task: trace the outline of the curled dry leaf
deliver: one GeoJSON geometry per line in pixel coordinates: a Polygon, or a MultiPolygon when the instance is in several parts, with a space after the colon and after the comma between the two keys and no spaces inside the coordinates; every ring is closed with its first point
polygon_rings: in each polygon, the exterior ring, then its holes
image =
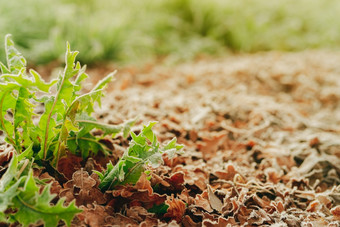
{"type": "Polygon", "coordinates": [[[194,200],[194,205],[198,207],[202,208],[208,212],[212,212],[214,210],[211,207],[209,200],[209,196],[207,191],[205,191],[201,194],[197,194],[194,200]]]}
{"type": "Polygon", "coordinates": [[[93,206],[89,205],[86,207],[82,206],[83,212],[79,214],[76,216],[76,220],[74,220],[74,226],[78,226],[82,225],[94,227],[109,226],[124,226],[137,227],[138,223],[133,220],[132,219],[127,217],[120,214],[115,213],[109,208],[111,207],[106,207],[94,204],[96,205],[93,206]]]}
{"type": "Polygon", "coordinates": [[[176,198],[175,199],[173,195],[169,196],[168,196],[166,201],[165,202],[169,207],[166,214],[164,214],[164,217],[167,217],[177,221],[177,223],[180,223],[182,220],[186,209],[186,205],[185,204],[182,200],[176,198]]]}
{"type": "Polygon", "coordinates": [[[80,164],[83,159],[80,157],[70,153],[67,153],[67,155],[61,158],[58,163],[58,167],[57,170],[61,173],[68,179],[72,179],[72,177],[73,173],[81,168],[81,164],[80,164]]]}
{"type": "Polygon", "coordinates": [[[151,218],[155,215],[153,214],[148,212],[144,207],[140,206],[132,206],[126,210],[126,215],[128,218],[132,218],[132,219],[137,221],[140,222],[144,221],[146,218],[147,217],[151,218]]]}
{"type": "Polygon", "coordinates": [[[64,185],[65,189],[60,192],[60,197],[65,196],[67,203],[76,198],[76,206],[91,204],[95,202],[98,204],[105,204],[106,200],[103,193],[98,189],[99,182],[98,175],[93,173],[91,176],[85,171],[81,169],[74,173],[71,180],[64,185]]]}
{"type": "Polygon", "coordinates": [[[229,225],[227,224],[232,225],[236,224],[235,220],[232,218],[224,219],[226,218],[220,217],[219,216],[218,220],[214,221],[214,220],[205,219],[202,223],[202,226],[209,227],[224,227],[228,226],[229,225]]]}
{"type": "Polygon", "coordinates": [[[51,183],[52,181],[52,184],[50,190],[51,193],[56,194],[58,195],[62,189],[62,188],[58,181],[57,181],[46,172],[42,174],[39,177],[39,179],[44,180],[46,184],[47,183],[51,183]]]}
{"type": "Polygon", "coordinates": [[[226,168],[226,170],[222,171],[216,171],[215,174],[219,179],[221,179],[229,181],[233,181],[234,177],[236,174],[237,173],[238,173],[235,168],[233,164],[228,164],[226,168]]]}
{"type": "Polygon", "coordinates": [[[201,151],[204,159],[209,159],[213,157],[223,144],[227,137],[225,132],[221,132],[223,133],[218,133],[211,135],[208,137],[203,137],[203,142],[198,142],[197,145],[198,150],[201,151]]]}
{"type": "Polygon", "coordinates": [[[95,205],[92,208],[90,205],[87,207],[83,207],[82,206],[83,212],[77,215],[76,218],[78,220],[74,220],[74,226],[79,226],[83,224],[86,226],[90,226],[97,227],[103,226],[107,224],[107,217],[110,216],[109,212],[103,206],[95,205]]]}
{"type": "Polygon", "coordinates": [[[135,185],[124,185],[118,186],[111,192],[114,198],[120,196],[131,201],[138,201],[142,203],[146,209],[149,209],[155,205],[159,205],[163,203],[166,199],[166,195],[161,195],[157,193],[154,193],[150,182],[147,178],[147,174],[143,173],[135,185]]]}
{"type": "Polygon", "coordinates": [[[192,165],[188,166],[178,165],[171,171],[176,172],[182,172],[184,175],[184,182],[185,184],[194,185],[198,187],[201,191],[204,191],[206,189],[208,181],[208,174],[201,168],[196,167],[192,165]]]}
{"type": "Polygon", "coordinates": [[[203,225],[201,223],[197,223],[193,221],[191,217],[189,215],[185,215],[183,218],[182,223],[184,227],[199,227],[203,225]]]}
{"type": "Polygon", "coordinates": [[[170,175],[172,176],[169,177],[165,177],[164,180],[169,183],[170,191],[181,191],[183,188],[184,178],[184,174],[181,172],[176,172],[170,175]]]}

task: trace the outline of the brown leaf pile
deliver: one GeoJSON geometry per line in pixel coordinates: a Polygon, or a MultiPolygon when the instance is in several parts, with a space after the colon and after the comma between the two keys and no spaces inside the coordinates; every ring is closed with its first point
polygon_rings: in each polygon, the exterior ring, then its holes
{"type": "MultiPolygon", "coordinates": [[[[182,226],[261,226],[276,224],[284,226],[312,225],[317,226],[335,226],[339,225],[340,185],[340,63],[340,55],[321,52],[308,52],[292,54],[271,53],[243,56],[237,56],[211,61],[203,61],[171,67],[155,67],[151,70],[137,72],[133,70],[127,71],[114,85],[113,90],[109,95],[107,104],[102,111],[98,111],[98,116],[109,113],[103,120],[118,123],[129,117],[139,116],[142,122],[156,120],[161,123],[155,126],[161,140],[166,141],[176,136],[179,142],[185,145],[185,154],[165,161],[165,165],[152,172],[151,186],[154,194],[166,196],[165,204],[169,205],[167,213],[156,217],[167,222],[174,220],[182,226]]],[[[127,215],[128,207],[121,206],[119,213],[127,215]]],[[[139,206],[148,208],[146,201],[138,201],[139,206]]],[[[125,188],[131,193],[141,193],[134,185],[134,190],[125,188]]],[[[133,194],[124,199],[132,200],[133,194]]],[[[139,224],[143,220],[134,218],[139,224]]]]}
{"type": "MultiPolygon", "coordinates": [[[[165,142],[176,136],[179,142],[185,145],[184,154],[172,158],[164,157],[164,165],[156,169],[148,169],[150,173],[142,175],[136,185],[118,186],[111,191],[101,192],[98,188],[98,176],[91,170],[104,168],[109,159],[116,161],[129,142],[121,138],[105,141],[112,150],[112,157],[99,156],[80,163],[77,157],[70,156],[72,160],[62,160],[58,168],[70,180],[61,188],[56,183],[55,190],[69,202],[75,198],[76,204],[84,210],[74,218],[72,226],[243,226],[340,226],[340,55],[336,53],[313,52],[291,54],[271,53],[230,57],[222,59],[184,64],[175,67],[157,66],[143,70],[128,69],[121,72],[103,103],[103,108],[95,113],[101,121],[114,124],[139,116],[140,122],[159,121],[155,129],[161,141],[165,142]]],[[[132,130],[138,132],[142,127],[138,123],[132,130]]]]}

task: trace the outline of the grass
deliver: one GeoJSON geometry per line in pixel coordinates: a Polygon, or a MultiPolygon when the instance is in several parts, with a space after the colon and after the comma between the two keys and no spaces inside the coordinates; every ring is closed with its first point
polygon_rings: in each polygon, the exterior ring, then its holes
{"type": "MultiPolygon", "coordinates": [[[[320,0],[303,0],[299,1],[289,0],[276,1],[256,0],[244,0],[240,1],[228,0],[174,0],[168,1],[146,0],[142,1],[134,0],[117,1],[105,0],[75,0],[71,1],[61,0],[28,0],[24,1],[5,1],[0,8],[0,38],[9,33],[13,34],[14,40],[26,55],[32,56],[32,64],[43,64],[56,60],[60,61],[63,57],[64,43],[68,40],[72,46],[80,51],[79,61],[90,63],[110,61],[125,63],[145,61],[158,57],[169,56],[173,59],[190,59],[202,54],[220,54],[226,51],[241,52],[251,52],[273,50],[296,51],[311,48],[340,48],[340,34],[337,30],[340,26],[340,22],[337,17],[340,10],[340,2],[333,0],[324,1],[320,0]]],[[[0,60],[4,61],[4,56],[0,55],[0,60]]]]}

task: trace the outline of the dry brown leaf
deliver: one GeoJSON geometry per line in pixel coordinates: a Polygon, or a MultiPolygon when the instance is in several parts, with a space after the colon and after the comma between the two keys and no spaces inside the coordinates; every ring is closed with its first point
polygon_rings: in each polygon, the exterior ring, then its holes
{"type": "Polygon", "coordinates": [[[195,207],[196,206],[202,208],[208,212],[212,212],[214,210],[211,207],[209,200],[209,196],[207,191],[205,191],[201,194],[196,194],[196,196],[194,200],[195,207]]]}
{"type": "Polygon", "coordinates": [[[79,220],[77,224],[81,224],[80,223],[84,224],[88,226],[95,227],[99,227],[103,226],[107,224],[112,224],[108,222],[107,223],[107,219],[110,215],[109,212],[105,207],[97,205],[94,205],[94,207],[88,206],[90,207],[82,207],[83,210],[84,211],[76,215],[77,219],[79,220]]]}
{"type": "Polygon", "coordinates": [[[155,205],[158,205],[163,203],[166,199],[166,195],[161,195],[157,193],[154,193],[150,182],[147,178],[146,174],[142,174],[136,185],[126,185],[118,186],[111,192],[114,198],[120,196],[127,199],[131,201],[137,201],[141,202],[146,209],[149,209],[155,205]]]}
{"type": "Polygon", "coordinates": [[[145,220],[147,216],[148,217],[151,218],[155,215],[153,214],[148,212],[144,207],[140,206],[132,206],[126,210],[126,216],[129,218],[131,218],[138,222],[141,222],[145,220]]]}
{"type": "Polygon", "coordinates": [[[212,190],[210,185],[208,185],[207,188],[209,201],[212,208],[217,211],[220,212],[222,211],[223,204],[220,199],[216,196],[212,190]]]}
{"type": "Polygon", "coordinates": [[[60,192],[59,195],[60,197],[65,196],[66,198],[66,202],[68,203],[74,199],[76,199],[76,206],[91,204],[95,202],[98,204],[104,204],[106,201],[104,194],[100,191],[98,187],[99,181],[97,174],[92,174],[90,177],[87,172],[81,169],[73,174],[72,180],[68,181],[64,186],[65,189],[60,192]]]}
{"type": "Polygon", "coordinates": [[[11,145],[7,144],[5,145],[0,147],[0,167],[4,167],[6,162],[7,163],[11,160],[11,156],[12,157],[14,152],[15,152],[14,148],[11,145]]]}
{"type": "Polygon", "coordinates": [[[253,210],[250,214],[247,221],[249,225],[253,225],[257,226],[264,225],[266,223],[270,223],[271,221],[271,219],[267,213],[262,209],[257,209],[259,210],[253,210]]]}
{"type": "Polygon", "coordinates": [[[147,191],[149,196],[151,196],[153,193],[153,189],[152,189],[150,181],[147,179],[147,175],[143,172],[140,177],[136,184],[135,183],[135,187],[138,191],[142,191],[146,190],[147,191]]]}
{"type": "Polygon", "coordinates": [[[185,215],[183,218],[182,223],[183,226],[186,227],[199,227],[203,225],[201,223],[197,223],[193,221],[189,215],[185,215]]]}
{"type": "Polygon", "coordinates": [[[309,212],[315,212],[319,211],[322,207],[322,206],[319,201],[312,201],[308,206],[306,210],[309,212]]]}
{"type": "Polygon", "coordinates": [[[233,181],[235,174],[238,173],[235,168],[233,164],[228,164],[226,168],[226,170],[222,171],[216,171],[215,174],[219,179],[221,179],[229,181],[233,181]]]}
{"type": "Polygon", "coordinates": [[[184,174],[184,183],[191,185],[195,185],[202,191],[206,189],[206,186],[208,182],[208,177],[207,173],[200,168],[193,166],[194,165],[186,166],[179,165],[172,169],[172,171],[176,173],[179,172],[180,172],[184,174]]]}
{"type": "Polygon", "coordinates": [[[164,180],[170,184],[168,185],[172,188],[169,190],[177,191],[181,191],[183,188],[184,179],[184,175],[183,172],[175,172],[173,175],[172,173],[170,177],[165,177],[164,180]]]}
{"type": "Polygon", "coordinates": [[[146,217],[145,221],[141,222],[139,225],[139,227],[152,227],[161,226],[160,224],[160,220],[156,218],[154,218],[146,217]]]}
{"type": "Polygon", "coordinates": [[[66,156],[61,158],[58,163],[58,167],[57,169],[59,172],[64,174],[67,179],[72,179],[72,177],[73,173],[81,168],[81,164],[80,164],[83,159],[80,157],[75,155],[68,152],[66,156]]]}
{"type": "Polygon", "coordinates": [[[214,221],[207,219],[206,219],[202,222],[202,226],[209,227],[225,227],[229,224],[234,224],[232,225],[236,224],[235,220],[232,221],[232,220],[228,218],[229,219],[222,218],[224,217],[219,217],[218,219],[214,221]]]}
{"type": "Polygon", "coordinates": [[[182,220],[185,212],[186,206],[184,202],[182,200],[174,198],[173,194],[172,196],[168,196],[166,201],[165,202],[169,207],[167,211],[168,212],[164,214],[164,217],[167,217],[177,221],[177,223],[180,223],[182,220]]]}
{"type": "Polygon", "coordinates": [[[42,174],[38,177],[40,178],[38,179],[45,180],[46,183],[50,183],[52,182],[50,190],[51,193],[59,195],[59,194],[62,189],[62,188],[58,181],[57,181],[46,172],[42,174]]]}
{"type": "Polygon", "coordinates": [[[227,137],[226,132],[223,132],[219,133],[211,134],[210,137],[203,137],[203,142],[198,142],[197,145],[198,150],[201,151],[204,159],[209,159],[216,155],[216,153],[219,149],[220,146],[223,145],[223,144],[227,137]]]}

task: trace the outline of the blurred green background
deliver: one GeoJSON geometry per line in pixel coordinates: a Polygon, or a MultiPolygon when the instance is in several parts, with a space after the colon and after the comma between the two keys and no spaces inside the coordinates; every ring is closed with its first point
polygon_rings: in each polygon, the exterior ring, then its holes
{"type": "MultiPolygon", "coordinates": [[[[255,0],[172,0],[165,1],[153,0],[31,0],[15,1],[1,0],[0,15],[0,38],[4,38],[5,34],[11,33],[18,47],[32,64],[46,64],[52,61],[62,61],[65,50],[65,42],[70,41],[72,50],[80,50],[79,60],[84,63],[93,64],[100,62],[115,62],[119,64],[143,62],[166,57],[175,60],[191,59],[201,55],[218,55],[233,52],[251,52],[272,50],[295,51],[318,48],[339,49],[340,45],[340,0],[283,0],[279,1],[255,0]]],[[[4,62],[4,47],[0,45],[0,60],[4,62]]]]}

